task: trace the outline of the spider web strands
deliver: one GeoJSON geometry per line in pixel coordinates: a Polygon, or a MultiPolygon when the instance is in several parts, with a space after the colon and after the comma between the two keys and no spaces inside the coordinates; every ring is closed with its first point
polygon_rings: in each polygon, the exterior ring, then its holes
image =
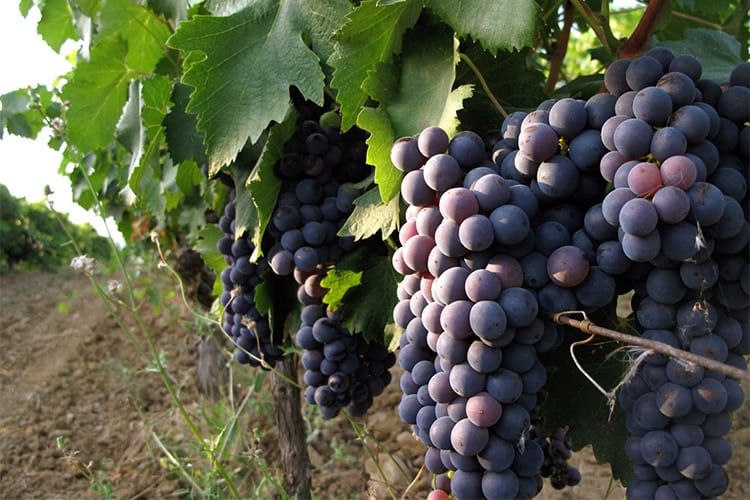
{"type": "Polygon", "coordinates": [[[599,326],[590,321],[584,311],[564,311],[553,315],[552,319],[557,324],[570,326],[590,335],[598,335],[613,339],[627,344],[645,348],[661,354],[687,361],[724,374],[746,382],[750,382],[750,372],[724,363],[658,342],[623,333],[599,326]],[[583,319],[574,319],[572,315],[578,315],[583,319]]]}

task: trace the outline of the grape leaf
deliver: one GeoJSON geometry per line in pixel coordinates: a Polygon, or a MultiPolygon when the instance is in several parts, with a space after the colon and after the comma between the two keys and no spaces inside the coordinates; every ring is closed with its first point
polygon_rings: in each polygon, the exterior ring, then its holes
{"type": "Polygon", "coordinates": [[[355,207],[338,233],[344,236],[353,236],[356,240],[368,238],[380,231],[383,240],[387,239],[392,232],[396,230],[399,218],[399,198],[395,197],[387,203],[383,203],[377,189],[373,188],[363,194],[354,200],[355,207]]]}
{"type": "Polygon", "coordinates": [[[363,248],[343,260],[337,265],[338,269],[362,270],[361,284],[348,290],[343,304],[340,310],[342,314],[344,325],[352,332],[362,332],[366,340],[383,342],[384,334],[387,325],[392,322],[392,311],[398,299],[393,292],[396,288],[399,277],[393,269],[389,256],[374,255],[363,248]]]}
{"type": "Polygon", "coordinates": [[[127,42],[117,37],[102,38],[92,49],[90,60],[81,62],[76,66],[71,79],[62,89],[62,98],[70,102],[70,106],[67,112],[67,129],[69,142],[81,151],[90,151],[104,147],[111,142],[117,122],[127,98],[127,89],[133,74],[125,63],[127,51],[127,42]]]}
{"type": "Polygon", "coordinates": [[[253,229],[252,242],[256,246],[251,258],[252,262],[258,257],[260,250],[260,242],[273,213],[281,186],[281,182],[274,172],[274,164],[281,159],[284,153],[284,145],[292,136],[296,130],[297,126],[296,120],[297,116],[292,108],[285,120],[271,128],[262,150],[246,183],[251,195],[257,214],[258,223],[253,229]]]}
{"type": "MultiPolygon", "coordinates": [[[[168,78],[163,76],[156,76],[143,80],[133,80],[140,83],[140,90],[137,94],[140,104],[137,117],[138,137],[137,148],[130,148],[131,158],[128,182],[130,188],[137,196],[144,197],[148,192],[152,196],[163,198],[160,191],[161,181],[153,177],[153,168],[160,163],[159,154],[164,141],[164,130],[162,123],[171,103],[170,98],[172,86],[168,78]],[[144,183],[158,182],[160,186],[152,186],[144,189],[144,183]]],[[[128,108],[134,96],[131,83],[131,97],[120,121],[121,127],[128,113],[128,108]]],[[[160,200],[145,200],[148,206],[160,206],[160,200]]]]}
{"type": "Polygon", "coordinates": [[[258,226],[258,214],[252,199],[249,189],[246,188],[246,183],[250,173],[248,169],[235,163],[230,166],[230,172],[234,182],[235,188],[235,203],[236,207],[235,228],[235,239],[239,238],[247,231],[258,226]]]}
{"type": "MultiPolygon", "coordinates": [[[[207,224],[198,232],[198,238],[193,245],[195,249],[201,256],[208,267],[213,270],[216,276],[219,276],[223,270],[227,266],[224,255],[219,252],[217,248],[218,241],[225,235],[216,224],[207,224]]],[[[215,279],[212,293],[214,297],[219,297],[223,291],[223,284],[221,279],[215,279]]]]}
{"type": "Polygon", "coordinates": [[[366,159],[368,164],[376,166],[375,171],[375,181],[378,186],[381,199],[386,202],[398,197],[400,190],[400,185],[403,175],[392,163],[390,157],[391,144],[396,140],[388,115],[382,108],[376,108],[364,107],[357,119],[357,125],[361,128],[370,132],[369,137],[365,140],[368,146],[366,159]]]}
{"type": "Polygon", "coordinates": [[[177,26],[188,17],[188,2],[176,2],[172,0],[149,0],[148,5],[155,13],[163,16],[177,26]]]}
{"type": "Polygon", "coordinates": [[[498,0],[490,2],[483,0],[426,0],[425,5],[446,23],[453,28],[459,37],[469,36],[475,40],[479,41],[488,52],[494,53],[499,49],[517,49],[533,46],[537,33],[537,23],[541,16],[541,11],[534,0],[498,0]]]}
{"type": "Polygon", "coordinates": [[[41,114],[33,105],[32,95],[38,98],[42,107],[50,104],[51,94],[46,87],[39,86],[32,91],[26,88],[19,89],[0,95],[0,139],[2,139],[5,129],[9,133],[20,136],[34,139],[45,124],[41,114]]]}
{"type": "Polygon", "coordinates": [[[727,81],[730,74],[734,67],[743,62],[740,56],[740,44],[728,34],[715,30],[700,28],[686,29],[684,40],[672,40],[657,42],[656,45],[669,48],[676,54],[691,54],[700,60],[703,69],[702,78],[710,79],[720,83],[727,81]]]}
{"type": "Polygon", "coordinates": [[[380,102],[386,102],[390,100],[397,91],[399,73],[393,64],[377,63],[373,69],[368,70],[367,77],[361,84],[363,90],[374,100],[380,102]]]}
{"type": "Polygon", "coordinates": [[[20,0],[18,4],[19,6],[19,12],[25,17],[27,17],[28,13],[30,10],[34,5],[34,0],[20,0]]]}
{"type": "Polygon", "coordinates": [[[142,95],[143,105],[141,113],[144,128],[147,139],[152,142],[159,132],[163,130],[162,124],[166,117],[168,111],[172,105],[171,97],[173,89],[172,84],[168,78],[160,75],[156,75],[142,80],[142,95]]]}
{"type": "Polygon", "coordinates": [[[455,69],[458,62],[458,43],[449,29],[437,26],[416,27],[410,34],[402,54],[400,79],[397,93],[391,100],[383,104],[391,121],[396,138],[404,136],[415,135],[428,126],[439,125],[451,115],[455,116],[457,96],[465,95],[466,89],[460,90],[456,96],[451,96],[456,75],[455,69]]]}
{"type": "MultiPolygon", "coordinates": [[[[141,116],[141,110],[143,103],[141,96],[141,83],[140,79],[132,79],[129,85],[128,98],[125,107],[116,127],[116,138],[130,154],[130,165],[129,172],[132,173],[135,168],[139,163],[145,146],[145,131],[142,125],[141,116]]],[[[134,191],[138,194],[137,190],[134,191]]]]}
{"type": "Polygon", "coordinates": [[[189,102],[189,98],[192,88],[178,81],[174,86],[171,98],[174,104],[164,119],[164,123],[167,143],[170,155],[175,162],[180,162],[191,158],[201,164],[207,163],[207,159],[203,142],[204,134],[197,130],[197,117],[193,114],[186,112],[186,108],[189,102]]]}
{"type": "Polygon", "coordinates": [[[93,19],[96,15],[101,6],[102,0],[69,0],[70,4],[74,6],[78,10],[79,10],[85,15],[93,19]]]}
{"type": "Polygon", "coordinates": [[[465,85],[453,90],[458,59],[457,43],[450,30],[444,27],[429,26],[416,28],[409,34],[408,42],[404,47],[401,59],[401,73],[398,80],[398,86],[391,99],[376,108],[364,107],[357,119],[358,126],[370,132],[367,161],[376,167],[375,179],[380,191],[380,198],[387,203],[398,196],[402,174],[393,165],[390,159],[390,149],[393,142],[399,137],[415,135],[428,126],[441,125],[451,134],[457,127],[456,113],[463,105],[463,100],[471,95],[471,87],[465,85]]]}
{"type": "Polygon", "coordinates": [[[136,71],[147,74],[153,72],[160,59],[165,55],[165,43],[171,32],[167,24],[146,7],[133,3],[129,0],[105,0],[100,11],[98,27],[100,36],[117,36],[126,40],[128,47],[126,62],[127,66],[136,71]]]}
{"type": "Polygon", "coordinates": [[[66,0],[45,0],[40,8],[41,12],[41,18],[37,25],[37,30],[47,44],[58,53],[63,43],[68,39],[77,40],[78,36],[73,25],[73,17],[71,9],[66,0]]]}
{"type": "Polygon", "coordinates": [[[360,109],[369,97],[363,88],[363,82],[370,77],[369,72],[376,69],[380,63],[389,63],[393,55],[400,53],[403,33],[415,24],[422,9],[422,1],[416,0],[377,5],[375,0],[365,0],[347,16],[347,21],[334,36],[335,47],[334,52],[328,62],[334,69],[331,86],[338,91],[337,100],[341,105],[342,129],[347,130],[355,124],[360,109]]]}
{"type": "Polygon", "coordinates": [[[323,298],[323,302],[329,305],[331,310],[338,310],[343,306],[343,302],[344,297],[349,290],[360,285],[362,277],[362,271],[357,272],[346,269],[339,269],[333,267],[327,270],[326,277],[321,280],[321,286],[328,289],[328,290],[323,298]]]}
{"type": "Polygon", "coordinates": [[[270,122],[283,120],[290,106],[289,86],[296,86],[304,97],[318,104],[323,104],[324,74],[315,53],[306,46],[302,35],[321,32],[331,19],[315,15],[316,11],[327,11],[324,0],[261,0],[228,17],[198,16],[184,22],[168,42],[171,47],[187,51],[201,51],[205,57],[189,66],[182,81],[195,87],[187,110],[198,115],[198,128],[205,133],[211,175],[233,160],[248,140],[256,142],[270,122]]]}

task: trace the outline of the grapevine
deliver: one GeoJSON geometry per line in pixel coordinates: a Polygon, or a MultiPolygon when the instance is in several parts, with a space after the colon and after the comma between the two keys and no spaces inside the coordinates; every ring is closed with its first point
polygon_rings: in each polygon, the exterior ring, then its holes
{"type": "Polygon", "coordinates": [[[299,403],[324,420],[349,421],[361,439],[366,433],[358,422],[396,377],[401,401],[390,413],[424,445],[422,474],[430,476],[431,498],[533,498],[545,487],[574,488],[584,479],[570,460],[572,452],[590,444],[633,498],[711,498],[729,491],[731,415],[743,406],[750,341],[749,191],[750,153],[750,65],[748,61],[747,0],[705,2],[653,0],[624,12],[614,2],[534,0],[503,2],[431,0],[261,0],[254,2],[161,2],[48,0],[18,4],[24,15],[40,10],[39,33],[57,53],[67,39],[77,44],[74,68],[51,88],[34,86],[0,96],[0,132],[35,138],[45,126],[53,130],[49,146],[60,151],[78,203],[114,217],[132,248],[148,252],[150,231],[196,247],[216,277],[214,310],[232,363],[261,370],[272,379],[277,426],[286,425],[282,467],[290,496],[310,497],[310,470],[299,403]],[[595,41],[584,49],[596,71],[582,76],[580,43],[587,34],[595,41]],[[578,362],[571,347],[587,349],[596,367],[578,362]],[[579,330],[593,338],[585,347],[579,330]]]}

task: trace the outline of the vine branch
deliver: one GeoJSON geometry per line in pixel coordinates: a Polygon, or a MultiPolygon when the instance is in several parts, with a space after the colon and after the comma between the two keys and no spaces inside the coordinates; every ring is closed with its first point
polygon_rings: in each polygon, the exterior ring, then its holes
{"type": "Polygon", "coordinates": [[[564,19],[562,29],[556,42],[550,63],[550,68],[548,78],[545,85],[545,92],[550,93],[554,90],[558,80],[564,59],[566,55],[568,46],[571,28],[574,20],[575,12],[575,8],[571,2],[566,2],[564,9],[564,19]]]}
{"type": "Polygon", "coordinates": [[[680,349],[675,348],[663,343],[619,332],[596,325],[587,318],[585,314],[579,311],[565,311],[553,315],[552,319],[557,324],[570,326],[590,335],[598,335],[610,338],[626,344],[642,347],[667,356],[684,360],[721,373],[739,380],[750,382],[750,372],[721,362],[680,349]],[[579,320],[569,317],[573,314],[582,314],[584,320],[579,320]]]}
{"type": "Polygon", "coordinates": [[[610,28],[607,6],[607,2],[603,2],[603,10],[604,14],[597,14],[582,0],[570,0],[574,7],[592,29],[604,48],[611,54],[615,54],[618,43],[610,28]]]}
{"type": "Polygon", "coordinates": [[[651,0],[646,7],[644,13],[632,34],[619,49],[618,56],[622,58],[632,59],[644,53],[653,34],[660,20],[666,11],[669,5],[669,0],[651,0]]]}

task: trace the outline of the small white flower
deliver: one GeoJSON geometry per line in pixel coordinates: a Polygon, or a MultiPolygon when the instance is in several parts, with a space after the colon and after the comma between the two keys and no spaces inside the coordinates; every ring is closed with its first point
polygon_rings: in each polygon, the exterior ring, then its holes
{"type": "Polygon", "coordinates": [[[84,255],[82,256],[78,256],[73,258],[70,265],[76,271],[90,274],[94,272],[96,268],[96,259],[84,255]]]}
{"type": "Polygon", "coordinates": [[[116,280],[109,280],[108,283],[108,293],[111,295],[116,295],[122,288],[122,284],[120,281],[116,280]]]}

